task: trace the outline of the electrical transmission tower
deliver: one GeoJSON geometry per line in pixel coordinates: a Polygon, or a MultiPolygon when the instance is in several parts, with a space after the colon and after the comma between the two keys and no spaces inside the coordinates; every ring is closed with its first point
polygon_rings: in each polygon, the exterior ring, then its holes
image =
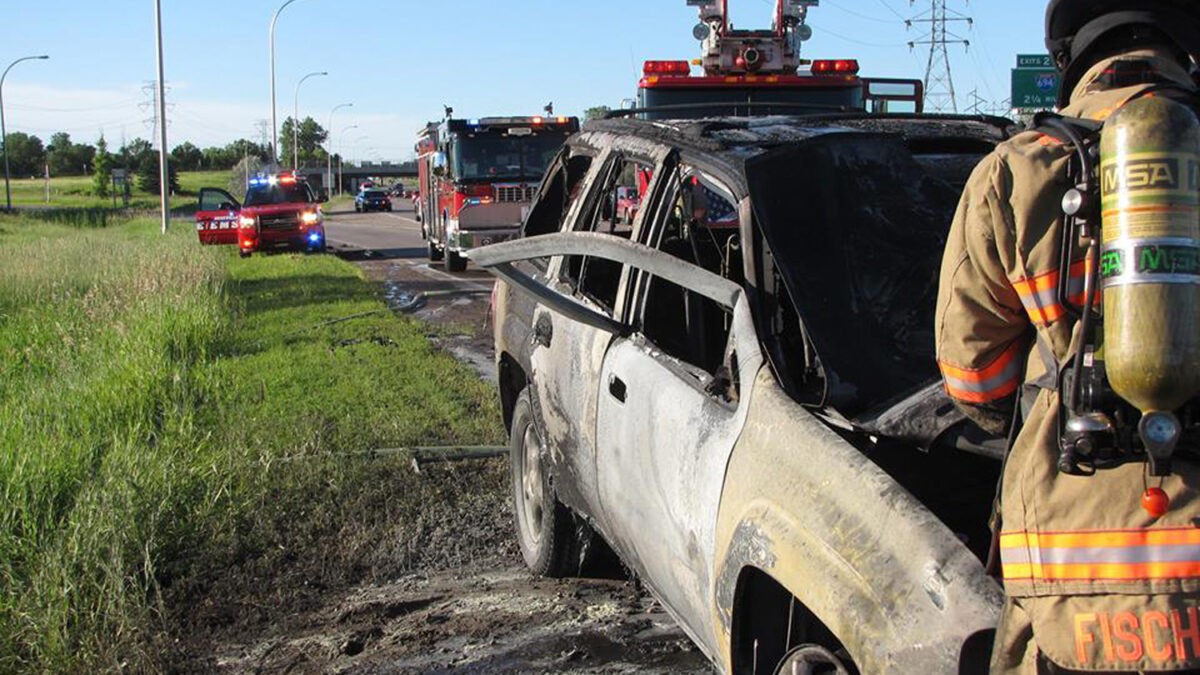
{"type": "MultiPolygon", "coordinates": [[[[143,114],[149,113],[150,116],[142,120],[150,132],[152,141],[152,146],[156,148],[159,142],[158,126],[160,121],[156,103],[158,86],[157,81],[146,81],[142,88],[143,94],[147,99],[138,105],[143,114]]],[[[165,107],[168,114],[167,126],[171,126],[170,113],[174,112],[175,105],[168,102],[165,107]]],[[[170,86],[164,88],[165,93],[169,94],[170,86]]]]}
{"type": "MultiPolygon", "coordinates": [[[[908,29],[918,24],[928,26],[928,32],[907,44],[913,50],[919,45],[929,47],[928,65],[924,81],[926,103],[935,111],[947,111],[958,112],[958,108],[949,54],[949,45],[962,45],[968,50],[971,42],[952,31],[955,25],[966,24],[969,30],[973,25],[973,19],[947,7],[948,0],[929,0],[929,9],[905,22],[908,29]]],[[[910,5],[915,5],[917,0],[910,0],[910,5]]]]}

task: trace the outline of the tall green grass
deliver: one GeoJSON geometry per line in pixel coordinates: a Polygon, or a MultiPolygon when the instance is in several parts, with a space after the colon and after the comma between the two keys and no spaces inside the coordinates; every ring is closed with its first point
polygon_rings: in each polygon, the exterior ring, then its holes
{"type": "Polygon", "coordinates": [[[493,392],[462,366],[431,348],[419,325],[384,312],[333,324],[331,319],[384,309],[374,290],[355,268],[330,256],[278,255],[239,260],[230,250],[200,247],[186,226],[163,238],[152,221],[137,221],[101,229],[75,228],[22,218],[0,217],[0,672],[146,671],[163,668],[177,620],[216,571],[268,554],[316,532],[341,528],[339,507],[378,472],[338,459],[344,453],[404,444],[494,442],[502,438],[493,392]]]}
{"type": "Polygon", "coordinates": [[[35,664],[52,671],[78,666],[77,654],[104,655],[109,663],[139,663],[136,650],[118,657],[112,650],[134,646],[120,639],[146,625],[152,610],[156,554],[177,493],[193,489],[194,478],[180,468],[190,466],[197,443],[196,406],[207,390],[195,365],[205,360],[229,320],[223,305],[224,261],[216,251],[198,249],[189,236],[154,237],[152,223],[135,223],[116,232],[78,229],[8,218],[0,223],[0,544],[0,670],[35,664]]]}

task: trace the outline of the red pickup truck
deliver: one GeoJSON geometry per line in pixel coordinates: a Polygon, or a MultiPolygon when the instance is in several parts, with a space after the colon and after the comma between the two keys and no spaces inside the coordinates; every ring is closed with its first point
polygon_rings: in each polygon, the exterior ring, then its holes
{"type": "Polygon", "coordinates": [[[200,243],[208,245],[238,245],[240,254],[246,258],[256,251],[278,248],[319,252],[325,251],[326,240],[323,214],[319,205],[328,199],[317,196],[307,182],[289,173],[251,179],[244,202],[240,203],[224,189],[205,188],[200,191],[199,207],[195,216],[200,243]]]}

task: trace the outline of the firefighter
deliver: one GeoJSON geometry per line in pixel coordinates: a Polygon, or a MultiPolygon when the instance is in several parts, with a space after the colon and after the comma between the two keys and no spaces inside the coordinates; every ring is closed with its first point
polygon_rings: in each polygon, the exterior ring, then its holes
{"type": "MultiPolygon", "coordinates": [[[[1149,479],[1145,462],[1129,462],[1080,476],[1061,470],[1060,375],[1072,361],[1082,331],[1055,294],[1061,274],[1069,275],[1069,292],[1077,298],[1089,269],[1081,257],[1063,262],[1063,196],[1074,185],[1069,176],[1076,148],[1051,134],[1030,130],[1006,142],[980,164],[968,182],[951,229],[941,272],[936,329],[938,358],[947,391],[964,413],[987,431],[1013,438],[1001,479],[994,546],[1007,597],[992,656],[992,673],[1115,672],[1200,672],[1200,469],[1192,457],[1176,457],[1169,477],[1149,479]]],[[[1102,122],[1138,99],[1161,96],[1190,101],[1194,88],[1195,57],[1200,51],[1200,0],[1052,0],[1047,10],[1047,42],[1061,76],[1062,116],[1102,122]]],[[[1183,147],[1178,152],[1196,155],[1200,149],[1183,147]]]]}

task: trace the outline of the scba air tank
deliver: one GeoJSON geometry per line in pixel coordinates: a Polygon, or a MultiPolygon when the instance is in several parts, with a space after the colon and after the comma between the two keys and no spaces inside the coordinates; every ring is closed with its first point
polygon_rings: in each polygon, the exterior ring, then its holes
{"type": "Polygon", "coordinates": [[[1104,126],[1101,139],[1102,251],[1100,270],[1104,311],[1104,358],[1110,385],[1119,396],[1145,413],[1175,411],[1200,393],[1200,122],[1190,108],[1159,95],[1139,99],[1121,108],[1104,126]]]}

